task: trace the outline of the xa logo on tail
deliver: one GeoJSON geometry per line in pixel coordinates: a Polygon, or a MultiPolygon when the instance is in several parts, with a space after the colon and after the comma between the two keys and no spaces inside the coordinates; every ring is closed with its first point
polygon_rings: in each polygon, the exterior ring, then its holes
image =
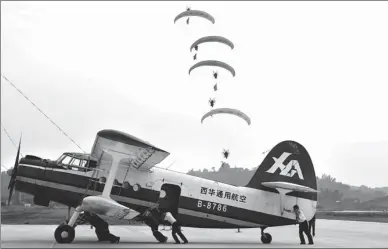
{"type": "Polygon", "coordinates": [[[273,157],[271,158],[273,158],[275,162],[268,171],[265,172],[274,174],[279,168],[281,170],[280,175],[291,177],[293,177],[297,172],[299,179],[304,180],[304,178],[298,162],[297,160],[291,160],[286,166],[282,163],[292,154],[287,152],[283,152],[283,153],[279,158],[273,157]]]}

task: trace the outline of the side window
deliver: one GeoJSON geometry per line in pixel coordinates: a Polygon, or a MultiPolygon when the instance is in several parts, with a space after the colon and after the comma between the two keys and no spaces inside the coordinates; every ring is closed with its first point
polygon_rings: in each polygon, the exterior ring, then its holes
{"type": "Polygon", "coordinates": [[[74,157],[74,159],[71,163],[72,166],[79,166],[80,164],[80,160],[79,159],[75,159],[74,157]]]}
{"type": "Polygon", "coordinates": [[[82,160],[80,165],[81,167],[85,167],[86,163],[86,160],[82,160]]]}

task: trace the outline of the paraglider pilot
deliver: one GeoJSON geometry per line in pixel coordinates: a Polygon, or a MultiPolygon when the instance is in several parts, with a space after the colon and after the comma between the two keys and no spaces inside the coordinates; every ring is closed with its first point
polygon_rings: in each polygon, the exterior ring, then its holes
{"type": "Polygon", "coordinates": [[[216,99],[210,99],[209,102],[211,107],[214,107],[216,101],[214,100],[216,99]]]}
{"type": "Polygon", "coordinates": [[[217,83],[216,83],[213,88],[215,92],[216,91],[218,90],[217,85],[217,83]]]}
{"type": "Polygon", "coordinates": [[[197,57],[197,54],[195,54],[193,58],[195,61],[197,57]]]}
{"type": "Polygon", "coordinates": [[[197,45],[194,47],[197,52],[198,50],[198,45],[197,45]]]}
{"type": "Polygon", "coordinates": [[[229,150],[225,150],[224,148],[223,154],[226,159],[227,159],[230,153],[229,150]]]}
{"type": "Polygon", "coordinates": [[[213,75],[216,80],[218,76],[218,72],[217,71],[213,71],[213,75]]]}

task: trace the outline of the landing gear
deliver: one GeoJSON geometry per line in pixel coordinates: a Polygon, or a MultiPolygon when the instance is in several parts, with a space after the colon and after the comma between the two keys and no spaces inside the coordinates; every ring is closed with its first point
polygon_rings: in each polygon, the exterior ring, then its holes
{"type": "Polygon", "coordinates": [[[56,229],[54,233],[54,237],[58,243],[70,243],[74,240],[75,236],[75,224],[81,212],[80,207],[77,207],[74,212],[72,216],[67,224],[60,224],[56,229]]]}
{"type": "Polygon", "coordinates": [[[54,235],[57,242],[62,244],[63,243],[70,243],[74,240],[75,236],[75,232],[74,228],[66,224],[60,224],[55,231],[54,235]]]}
{"type": "Polygon", "coordinates": [[[265,227],[263,228],[261,228],[261,240],[263,244],[267,244],[271,243],[272,239],[272,236],[268,233],[264,233],[264,230],[267,228],[265,227]]]}

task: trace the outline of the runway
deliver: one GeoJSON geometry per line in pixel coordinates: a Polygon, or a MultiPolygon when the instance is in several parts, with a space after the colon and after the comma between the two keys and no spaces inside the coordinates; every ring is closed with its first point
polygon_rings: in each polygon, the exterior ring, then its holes
{"type": "Polygon", "coordinates": [[[172,247],[185,248],[200,248],[207,247],[216,248],[235,247],[254,248],[277,247],[342,247],[353,248],[358,247],[369,248],[374,247],[379,248],[388,247],[388,223],[383,223],[328,220],[317,220],[316,225],[316,236],[314,239],[315,245],[300,245],[298,234],[298,225],[273,228],[269,228],[265,231],[270,233],[273,239],[271,244],[263,245],[260,239],[260,229],[243,229],[238,234],[236,229],[229,230],[211,229],[183,228],[183,232],[189,240],[189,244],[185,245],[175,245],[171,235],[171,231],[160,231],[165,235],[169,237],[166,244],[157,243],[152,235],[149,227],[143,226],[111,226],[110,229],[113,234],[121,237],[120,244],[113,244],[102,242],[98,242],[94,232],[89,226],[84,225],[76,227],[76,236],[72,244],[57,244],[53,236],[56,226],[52,225],[1,225],[1,248],[21,247],[38,248],[52,248],[93,247],[104,248],[108,247],[117,248],[128,248],[132,247],[141,248],[168,248],[172,247]]]}

